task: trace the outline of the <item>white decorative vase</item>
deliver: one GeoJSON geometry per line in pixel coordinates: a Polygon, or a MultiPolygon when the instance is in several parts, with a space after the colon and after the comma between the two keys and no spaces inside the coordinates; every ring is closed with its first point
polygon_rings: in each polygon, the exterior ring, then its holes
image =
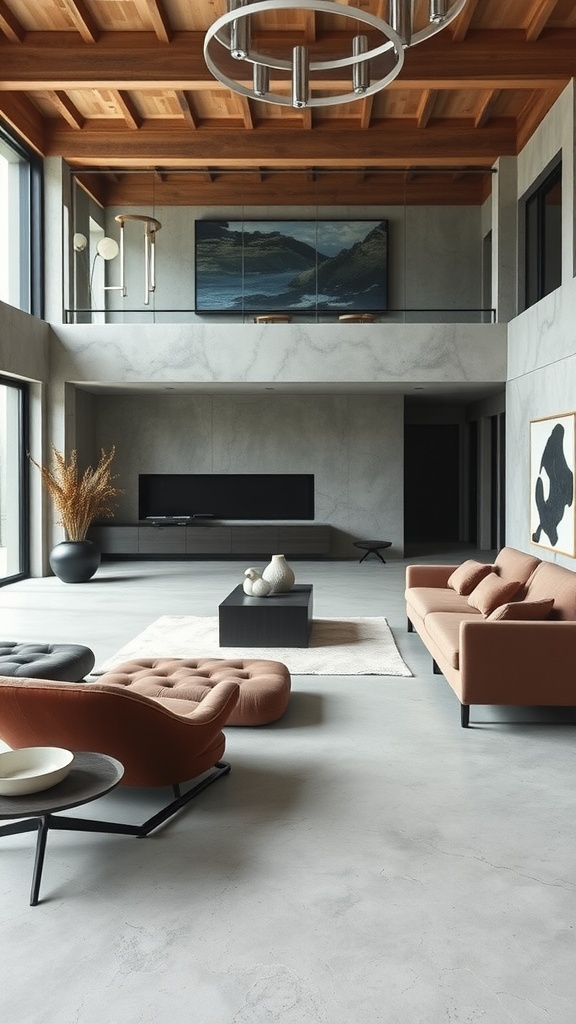
{"type": "Polygon", "coordinates": [[[295,579],[295,575],[293,571],[286,561],[284,554],[277,554],[272,556],[271,560],[262,573],[262,578],[271,584],[271,594],[290,591],[294,585],[295,579]]]}

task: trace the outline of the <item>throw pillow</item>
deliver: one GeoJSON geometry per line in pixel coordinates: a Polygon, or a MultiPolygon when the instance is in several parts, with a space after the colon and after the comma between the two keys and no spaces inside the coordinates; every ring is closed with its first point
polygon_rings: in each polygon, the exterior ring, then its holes
{"type": "Polygon", "coordinates": [[[492,571],[477,585],[468,598],[468,604],[477,609],[486,616],[490,615],[498,606],[510,601],[522,585],[520,581],[511,581],[503,580],[492,571]]]}
{"type": "Polygon", "coordinates": [[[451,575],[447,581],[447,586],[453,589],[459,594],[463,596],[468,596],[482,579],[492,571],[492,565],[481,563],[473,559],[469,559],[462,563],[451,575]]]}
{"type": "Polygon", "coordinates": [[[486,617],[491,620],[502,620],[506,621],[511,620],[543,620],[548,618],[554,604],[554,599],[542,599],[535,601],[517,601],[500,605],[491,614],[486,617]]]}

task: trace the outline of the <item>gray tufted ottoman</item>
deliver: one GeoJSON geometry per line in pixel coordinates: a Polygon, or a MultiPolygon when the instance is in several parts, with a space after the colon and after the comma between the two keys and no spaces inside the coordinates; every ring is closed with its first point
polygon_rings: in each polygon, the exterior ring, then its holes
{"type": "Polygon", "coordinates": [[[0,675],[11,677],[22,677],[69,682],[80,682],[94,668],[95,656],[88,647],[74,644],[53,644],[5,641],[0,641],[0,675]]]}

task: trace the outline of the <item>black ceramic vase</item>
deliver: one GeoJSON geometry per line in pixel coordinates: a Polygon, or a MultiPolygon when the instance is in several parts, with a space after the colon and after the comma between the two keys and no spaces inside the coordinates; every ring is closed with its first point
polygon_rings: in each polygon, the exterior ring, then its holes
{"type": "Polygon", "coordinates": [[[97,570],[100,564],[101,556],[99,549],[92,541],[84,540],[80,541],[64,541],[56,545],[52,550],[49,558],[50,566],[57,577],[65,583],[79,583],[89,581],[97,570]]]}

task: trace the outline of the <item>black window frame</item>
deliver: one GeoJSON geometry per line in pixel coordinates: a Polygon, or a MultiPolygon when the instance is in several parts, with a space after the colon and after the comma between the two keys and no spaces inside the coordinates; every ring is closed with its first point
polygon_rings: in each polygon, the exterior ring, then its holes
{"type": "Polygon", "coordinates": [[[18,414],[18,433],[20,445],[19,482],[19,561],[21,568],[19,572],[10,576],[0,577],[0,587],[10,584],[29,577],[30,573],[30,507],[29,466],[27,454],[29,449],[29,388],[26,382],[21,381],[0,374],[0,385],[11,387],[18,391],[20,395],[18,414]]]}
{"type": "Polygon", "coordinates": [[[548,208],[547,199],[556,186],[562,187],[562,162],[560,154],[555,160],[537,180],[528,193],[523,198],[524,226],[524,309],[529,308],[560,286],[562,277],[562,239],[563,223],[562,212],[563,198],[561,202],[559,251],[558,255],[559,279],[550,285],[546,278],[546,272],[549,265],[549,253],[547,249],[548,208]]]}
{"type": "Polygon", "coordinates": [[[20,259],[28,263],[28,277],[29,307],[24,310],[42,320],[44,316],[44,285],[43,264],[44,240],[43,217],[43,162],[40,156],[13,132],[6,123],[0,120],[0,139],[18,155],[26,163],[28,170],[28,186],[26,192],[26,210],[21,209],[21,236],[26,240],[20,251],[20,259]]]}

